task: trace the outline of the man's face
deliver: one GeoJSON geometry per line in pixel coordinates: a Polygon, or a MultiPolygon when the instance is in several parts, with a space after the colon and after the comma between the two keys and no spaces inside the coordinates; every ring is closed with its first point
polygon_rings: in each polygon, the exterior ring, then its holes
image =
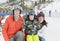
{"type": "Polygon", "coordinates": [[[20,10],[16,9],[15,11],[14,9],[14,16],[17,17],[20,15],[20,10]]]}
{"type": "Polygon", "coordinates": [[[30,20],[34,20],[34,15],[30,15],[29,18],[30,20]]]}
{"type": "Polygon", "coordinates": [[[44,20],[44,17],[40,16],[38,19],[41,24],[44,20]]]}

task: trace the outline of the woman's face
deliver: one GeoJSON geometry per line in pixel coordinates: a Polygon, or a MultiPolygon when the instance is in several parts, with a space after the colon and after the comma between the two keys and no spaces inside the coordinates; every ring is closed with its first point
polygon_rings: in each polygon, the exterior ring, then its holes
{"type": "Polygon", "coordinates": [[[44,17],[40,16],[38,19],[41,24],[44,20],[44,17]]]}
{"type": "Polygon", "coordinates": [[[20,10],[16,9],[15,11],[14,9],[14,16],[17,17],[20,15],[20,10]]]}
{"type": "Polygon", "coordinates": [[[34,20],[34,15],[30,15],[29,18],[30,20],[34,20]]]}

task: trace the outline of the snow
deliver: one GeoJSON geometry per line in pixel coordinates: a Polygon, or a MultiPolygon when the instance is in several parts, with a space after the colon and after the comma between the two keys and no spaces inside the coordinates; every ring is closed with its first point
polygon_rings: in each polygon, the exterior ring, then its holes
{"type": "Polygon", "coordinates": [[[47,18],[46,18],[48,22],[48,29],[46,33],[48,33],[47,36],[46,41],[60,41],[60,36],[59,38],[60,34],[60,18],[58,18],[54,17],[56,18],[52,17],[51,18],[49,17],[47,18]]]}
{"type": "Polygon", "coordinates": [[[4,39],[1,31],[0,33],[0,41],[4,41],[4,39]]]}

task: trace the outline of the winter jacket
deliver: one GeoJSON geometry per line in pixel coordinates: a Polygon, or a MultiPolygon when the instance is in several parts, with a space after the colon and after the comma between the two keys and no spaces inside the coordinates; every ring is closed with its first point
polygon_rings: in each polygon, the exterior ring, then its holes
{"type": "Polygon", "coordinates": [[[25,23],[24,27],[26,31],[26,34],[30,35],[35,34],[37,34],[37,32],[40,28],[38,25],[38,21],[34,20],[30,21],[32,20],[26,20],[25,23]]]}
{"type": "Polygon", "coordinates": [[[45,37],[47,33],[46,34],[47,30],[47,22],[44,20],[43,22],[38,25],[41,25],[41,27],[39,31],[38,30],[38,34],[40,37],[44,37],[45,39],[45,37]]]}
{"type": "Polygon", "coordinates": [[[15,33],[17,33],[17,31],[22,30],[22,17],[20,15],[20,19],[19,17],[18,21],[13,21],[13,15],[12,15],[8,17],[5,22],[2,29],[2,33],[5,40],[5,41],[9,41],[10,38],[14,36],[15,33]]]}

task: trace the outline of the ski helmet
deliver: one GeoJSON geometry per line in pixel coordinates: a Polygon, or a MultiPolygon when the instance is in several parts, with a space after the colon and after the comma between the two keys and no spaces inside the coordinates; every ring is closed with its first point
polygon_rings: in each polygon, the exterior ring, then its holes
{"type": "Polygon", "coordinates": [[[35,15],[35,11],[31,9],[28,13],[28,15],[35,15]]]}
{"type": "Polygon", "coordinates": [[[20,10],[20,14],[21,13],[22,7],[21,7],[18,5],[14,5],[13,8],[13,12],[14,14],[14,10],[20,10]]]}

